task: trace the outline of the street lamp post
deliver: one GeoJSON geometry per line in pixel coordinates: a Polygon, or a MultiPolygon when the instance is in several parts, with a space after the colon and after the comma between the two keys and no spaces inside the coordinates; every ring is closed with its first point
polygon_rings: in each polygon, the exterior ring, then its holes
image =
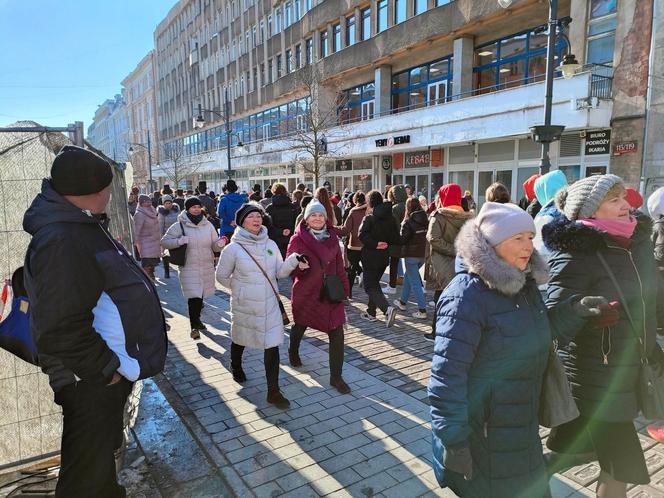
{"type": "MultiPolygon", "coordinates": [[[[227,164],[227,170],[226,172],[229,179],[231,179],[233,175],[233,171],[231,165],[231,136],[232,134],[229,116],[230,114],[230,104],[228,96],[228,89],[226,89],[224,96],[224,113],[222,114],[217,111],[209,109],[203,109],[200,103],[198,106],[198,115],[194,121],[194,126],[201,127],[205,125],[205,119],[202,113],[205,112],[210,112],[222,118],[225,122],[226,140],[227,164]]],[[[240,140],[238,135],[238,146],[243,147],[242,141],[240,140]]]]}
{"type": "MultiPolygon", "coordinates": [[[[555,70],[560,70],[566,79],[571,78],[580,66],[572,54],[567,54],[559,67],[554,67],[554,61],[556,46],[557,30],[561,22],[558,18],[558,0],[549,0],[548,36],[547,41],[545,87],[544,120],[544,124],[530,128],[535,141],[541,143],[542,147],[539,169],[541,174],[548,173],[551,165],[549,156],[550,144],[560,139],[564,130],[564,125],[551,125],[553,86],[553,82],[555,75],[555,70]]],[[[509,8],[514,0],[496,0],[502,8],[509,8]]],[[[565,19],[566,23],[563,27],[571,21],[570,17],[565,19]]]]}
{"type": "Polygon", "coordinates": [[[148,154],[148,162],[149,178],[148,183],[150,192],[152,192],[154,188],[152,172],[151,144],[150,132],[151,131],[147,130],[147,146],[143,144],[139,143],[130,143],[129,152],[134,152],[133,146],[138,146],[143,148],[147,150],[148,154]]]}

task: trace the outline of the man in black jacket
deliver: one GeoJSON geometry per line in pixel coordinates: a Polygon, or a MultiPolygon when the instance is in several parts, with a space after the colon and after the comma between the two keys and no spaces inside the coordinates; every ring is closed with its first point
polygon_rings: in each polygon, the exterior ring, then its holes
{"type": "Polygon", "coordinates": [[[122,445],[124,405],[134,381],[154,375],[163,369],[167,345],[164,317],[155,287],[123,247],[108,232],[105,210],[110,198],[113,174],[110,165],[100,157],[80,147],[65,146],[53,161],[50,179],[43,179],[42,189],[24,216],[23,227],[32,237],[25,259],[25,284],[32,309],[31,324],[41,366],[55,394],[55,401],[63,409],[63,428],[61,450],[61,469],[56,492],[56,497],[125,497],[125,489],[117,483],[113,452],[122,445]]]}

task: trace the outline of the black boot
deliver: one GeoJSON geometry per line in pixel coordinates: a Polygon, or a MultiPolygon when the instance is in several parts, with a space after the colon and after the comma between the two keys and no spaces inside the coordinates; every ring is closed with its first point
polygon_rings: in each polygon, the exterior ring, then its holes
{"type": "Polygon", "coordinates": [[[247,379],[246,375],[243,370],[241,366],[235,366],[231,363],[231,369],[233,378],[235,382],[242,383],[246,381],[247,379]]]}
{"type": "Polygon", "coordinates": [[[268,388],[267,398],[267,402],[274,405],[278,408],[282,409],[286,409],[290,408],[290,403],[283,395],[280,391],[278,387],[268,388]]]}
{"type": "Polygon", "coordinates": [[[164,268],[164,274],[165,278],[170,278],[170,257],[165,255],[162,259],[164,268]]]}

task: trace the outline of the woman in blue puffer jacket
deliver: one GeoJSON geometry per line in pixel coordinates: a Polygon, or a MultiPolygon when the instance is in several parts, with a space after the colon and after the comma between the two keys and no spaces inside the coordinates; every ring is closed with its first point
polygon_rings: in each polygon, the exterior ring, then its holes
{"type": "Polygon", "coordinates": [[[428,391],[431,409],[435,474],[442,488],[448,486],[460,497],[495,498],[540,498],[548,495],[549,491],[539,434],[538,412],[541,387],[552,338],[552,329],[564,329],[584,321],[584,317],[597,312],[589,298],[569,302],[565,311],[550,318],[536,285],[547,281],[546,265],[533,248],[534,226],[533,219],[516,205],[486,202],[475,221],[465,223],[457,239],[457,274],[444,291],[437,305],[437,323],[432,371],[428,391]]]}

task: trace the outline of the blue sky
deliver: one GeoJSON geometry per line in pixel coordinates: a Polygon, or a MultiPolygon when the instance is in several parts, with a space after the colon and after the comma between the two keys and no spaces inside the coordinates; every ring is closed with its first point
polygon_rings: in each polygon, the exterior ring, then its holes
{"type": "Polygon", "coordinates": [[[22,119],[30,119],[48,126],[62,126],[75,121],[83,121],[86,129],[91,124],[96,108],[106,99],[120,93],[122,80],[127,76],[154,45],[153,34],[157,24],[164,18],[176,0],[0,0],[0,127],[22,119]]]}

